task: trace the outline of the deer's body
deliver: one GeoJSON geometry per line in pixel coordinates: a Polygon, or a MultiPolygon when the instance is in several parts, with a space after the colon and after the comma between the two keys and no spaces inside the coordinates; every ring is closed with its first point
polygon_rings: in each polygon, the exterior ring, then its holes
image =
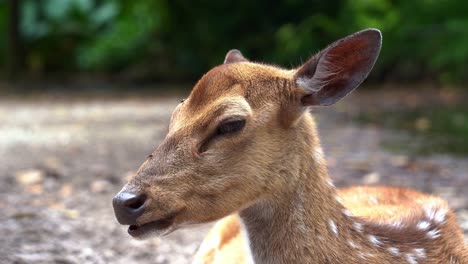
{"type": "MultiPolygon", "coordinates": [[[[344,204],[352,203],[347,209],[353,215],[345,225],[352,228],[343,230],[337,228],[337,235],[341,236],[340,241],[346,239],[346,244],[338,247],[342,251],[333,251],[332,255],[318,255],[314,258],[306,259],[304,263],[338,263],[344,259],[344,263],[444,263],[456,264],[467,263],[468,256],[463,246],[463,238],[453,218],[453,214],[446,210],[445,202],[437,198],[406,189],[382,187],[354,187],[337,192],[344,204]],[[416,219],[432,219],[426,213],[408,217],[414,207],[424,208],[426,201],[450,215],[450,219],[446,220],[445,226],[438,224],[430,226],[431,221],[421,220],[411,226],[403,223],[411,219],[414,223],[416,219]],[[380,235],[371,241],[371,234],[377,234],[374,229],[364,229],[365,225],[382,227],[380,235]],[[419,196],[421,200],[415,201],[406,194],[419,196]],[[379,219],[372,219],[376,212],[372,210],[379,210],[379,219]],[[389,201],[382,194],[391,195],[393,201],[389,201]],[[357,236],[352,234],[362,229],[357,236]],[[363,191],[371,193],[363,195],[363,191]],[[393,230],[389,235],[388,229],[393,230]],[[397,208],[403,210],[397,212],[397,208]]],[[[253,257],[249,247],[249,242],[245,228],[240,217],[236,213],[217,222],[207,235],[194,258],[193,264],[220,264],[253,263],[253,257]]],[[[311,236],[310,243],[315,243],[320,252],[331,252],[327,245],[333,244],[337,240],[326,241],[323,235],[311,236]]],[[[330,226],[322,227],[322,234],[333,232],[330,226]]],[[[278,257],[272,263],[281,263],[278,257]]],[[[273,256],[277,256],[273,253],[265,253],[273,256]]],[[[439,213],[438,217],[443,215],[439,213]]]]}
{"type": "MultiPolygon", "coordinates": [[[[291,189],[275,199],[275,203],[264,202],[240,211],[239,216],[233,215],[219,222],[207,236],[195,258],[194,263],[248,263],[252,257],[257,263],[375,263],[383,264],[392,263],[468,263],[468,256],[464,244],[463,235],[457,225],[454,215],[443,200],[408,189],[384,187],[354,187],[337,191],[328,176],[312,118],[308,115],[296,125],[304,127],[303,132],[290,136],[298,142],[309,142],[310,145],[303,145],[302,156],[295,161],[293,156],[279,162],[277,171],[283,173],[283,178],[288,180],[291,189]],[[243,256],[243,262],[229,258],[224,255],[243,256]],[[252,256],[248,256],[250,252],[245,248],[250,248],[252,256]]],[[[292,142],[285,153],[295,153],[302,144],[292,142]]]]}
{"type": "Polygon", "coordinates": [[[182,226],[213,221],[228,216],[218,223],[203,243],[195,258],[196,263],[403,263],[468,263],[468,253],[453,214],[442,200],[410,190],[393,188],[358,187],[337,191],[330,180],[312,116],[307,112],[307,107],[333,104],[359,85],[371,69],[380,50],[380,33],[374,29],[357,33],[333,44],[298,69],[290,70],[249,62],[237,51],[229,52],[224,64],[213,69],[200,80],[187,100],[179,105],[173,115],[166,138],[114,200],[114,206],[119,223],[130,225],[129,234],[140,239],[150,233],[167,234],[182,226]]]}

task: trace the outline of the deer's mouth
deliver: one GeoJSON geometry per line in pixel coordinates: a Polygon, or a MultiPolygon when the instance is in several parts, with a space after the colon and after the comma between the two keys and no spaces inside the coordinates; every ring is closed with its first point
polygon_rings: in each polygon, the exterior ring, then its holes
{"type": "Polygon", "coordinates": [[[170,233],[174,230],[174,222],[176,214],[153,221],[142,224],[132,225],[128,226],[128,234],[135,238],[144,238],[150,235],[155,235],[159,236],[166,235],[170,233]]]}

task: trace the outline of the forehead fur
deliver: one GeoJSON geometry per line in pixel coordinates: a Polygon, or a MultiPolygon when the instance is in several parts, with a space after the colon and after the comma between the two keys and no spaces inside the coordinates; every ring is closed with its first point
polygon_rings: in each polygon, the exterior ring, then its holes
{"type": "Polygon", "coordinates": [[[242,96],[248,99],[251,95],[260,93],[267,96],[275,91],[270,90],[273,86],[272,83],[280,81],[290,80],[293,71],[289,71],[273,66],[248,62],[241,62],[221,65],[214,68],[204,75],[195,86],[190,95],[187,101],[187,108],[193,111],[196,111],[223,96],[242,96]]]}

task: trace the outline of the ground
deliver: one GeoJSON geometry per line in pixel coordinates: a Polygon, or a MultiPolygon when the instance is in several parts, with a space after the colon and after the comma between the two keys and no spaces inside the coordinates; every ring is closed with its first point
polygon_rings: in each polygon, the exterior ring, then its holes
{"type": "MultiPolygon", "coordinates": [[[[162,96],[95,98],[91,97],[71,99],[62,97],[45,97],[38,99],[9,98],[0,100],[0,219],[0,255],[4,263],[188,263],[210,225],[177,231],[166,237],[140,241],[133,240],[114,218],[111,200],[128,178],[154,149],[165,133],[172,110],[183,96],[162,96]]],[[[464,232],[468,237],[468,198],[466,194],[468,183],[468,163],[465,157],[437,154],[422,156],[408,152],[393,153],[382,147],[382,142],[409,135],[377,126],[355,123],[349,113],[355,111],[370,111],[362,106],[369,105],[383,94],[363,92],[355,93],[336,106],[312,111],[317,117],[330,172],[337,186],[363,184],[403,186],[442,196],[456,212],[464,232]]]]}

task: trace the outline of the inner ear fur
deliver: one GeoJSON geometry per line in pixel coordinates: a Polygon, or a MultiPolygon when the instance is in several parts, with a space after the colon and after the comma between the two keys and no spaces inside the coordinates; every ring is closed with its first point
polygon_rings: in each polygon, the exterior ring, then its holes
{"type": "Polygon", "coordinates": [[[307,93],[301,100],[303,106],[312,106],[316,105],[325,106],[332,105],[351,92],[360,85],[368,75],[375,63],[380,52],[382,39],[380,31],[376,29],[368,29],[353,34],[337,41],[333,43],[321,51],[306,62],[299,68],[294,76],[294,79],[297,85],[307,93]]]}

